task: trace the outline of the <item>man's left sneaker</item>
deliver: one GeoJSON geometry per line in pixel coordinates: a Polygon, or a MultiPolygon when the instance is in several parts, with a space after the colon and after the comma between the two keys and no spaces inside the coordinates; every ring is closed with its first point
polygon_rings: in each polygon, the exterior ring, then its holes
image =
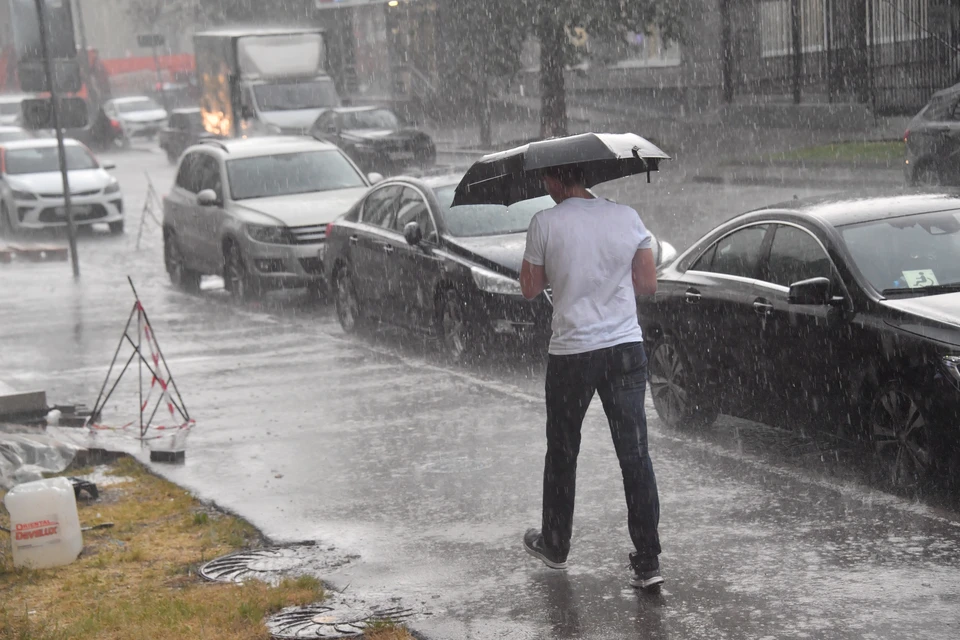
{"type": "Polygon", "coordinates": [[[545,545],[543,536],[539,530],[535,529],[528,529],[523,538],[524,549],[531,555],[541,560],[547,566],[553,569],[563,570],[567,568],[566,559],[548,550],[545,545]]]}
{"type": "Polygon", "coordinates": [[[633,578],[630,583],[632,587],[638,588],[647,591],[659,591],[660,587],[664,582],[664,580],[659,569],[647,571],[636,571],[633,578]]]}

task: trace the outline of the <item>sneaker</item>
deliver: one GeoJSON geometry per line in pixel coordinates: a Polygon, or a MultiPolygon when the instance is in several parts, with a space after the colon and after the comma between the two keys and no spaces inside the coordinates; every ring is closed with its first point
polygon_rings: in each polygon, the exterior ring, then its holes
{"type": "Polygon", "coordinates": [[[528,529],[524,535],[523,540],[523,544],[526,551],[531,555],[541,560],[547,566],[553,569],[563,570],[567,568],[566,560],[551,552],[546,548],[543,537],[540,531],[536,529],[528,529]]]}
{"type": "Polygon", "coordinates": [[[641,589],[647,591],[659,591],[660,587],[664,582],[664,578],[662,577],[659,569],[654,569],[649,571],[637,571],[632,579],[630,583],[632,587],[641,589]]]}

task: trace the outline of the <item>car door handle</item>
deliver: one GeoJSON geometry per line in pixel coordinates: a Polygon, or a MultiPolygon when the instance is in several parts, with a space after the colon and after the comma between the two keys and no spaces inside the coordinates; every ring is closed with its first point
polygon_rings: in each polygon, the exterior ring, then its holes
{"type": "Polygon", "coordinates": [[[357,235],[353,235],[349,237],[349,244],[352,245],[356,245],[358,242],[358,237],[357,235]]]}
{"type": "Polygon", "coordinates": [[[755,313],[762,316],[766,316],[771,314],[773,310],[773,305],[764,299],[760,298],[753,302],[753,306],[755,313]]]}
{"type": "Polygon", "coordinates": [[[389,244],[383,244],[382,247],[383,251],[388,254],[392,254],[395,250],[393,246],[389,244]]]}
{"type": "Polygon", "coordinates": [[[693,288],[691,288],[685,291],[685,302],[689,304],[695,304],[700,302],[702,296],[699,291],[693,288]]]}

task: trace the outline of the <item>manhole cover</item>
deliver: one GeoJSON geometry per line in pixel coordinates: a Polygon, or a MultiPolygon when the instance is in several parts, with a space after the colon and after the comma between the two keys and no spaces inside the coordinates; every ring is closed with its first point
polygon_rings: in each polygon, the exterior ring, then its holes
{"type": "Polygon", "coordinates": [[[331,594],[324,602],[301,607],[293,607],[285,609],[267,619],[266,626],[273,637],[278,639],[331,638],[348,638],[362,635],[367,626],[378,621],[402,622],[415,614],[414,610],[394,604],[378,606],[348,600],[337,594],[331,594]]]}
{"type": "Polygon", "coordinates": [[[294,546],[292,547],[276,547],[241,551],[218,558],[207,563],[200,568],[199,575],[206,580],[218,582],[242,582],[253,579],[276,585],[284,576],[308,574],[320,575],[343,566],[357,557],[337,553],[334,549],[311,546],[294,546]]]}

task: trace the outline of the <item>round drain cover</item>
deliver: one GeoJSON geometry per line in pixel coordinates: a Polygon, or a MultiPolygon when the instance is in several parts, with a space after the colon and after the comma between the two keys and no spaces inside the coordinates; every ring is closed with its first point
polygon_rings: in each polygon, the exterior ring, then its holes
{"type": "Polygon", "coordinates": [[[278,639],[294,639],[315,638],[324,639],[356,637],[362,635],[366,626],[372,622],[387,620],[399,622],[413,616],[414,610],[393,604],[380,606],[350,601],[337,594],[330,594],[324,602],[300,607],[292,607],[282,610],[267,620],[266,624],[271,635],[278,639]]]}
{"type": "Polygon", "coordinates": [[[293,546],[291,547],[277,547],[240,551],[218,558],[207,563],[200,568],[199,575],[206,580],[218,582],[242,582],[253,579],[274,584],[286,576],[303,574],[318,575],[339,568],[357,557],[337,553],[332,549],[325,549],[314,546],[293,546]]]}

